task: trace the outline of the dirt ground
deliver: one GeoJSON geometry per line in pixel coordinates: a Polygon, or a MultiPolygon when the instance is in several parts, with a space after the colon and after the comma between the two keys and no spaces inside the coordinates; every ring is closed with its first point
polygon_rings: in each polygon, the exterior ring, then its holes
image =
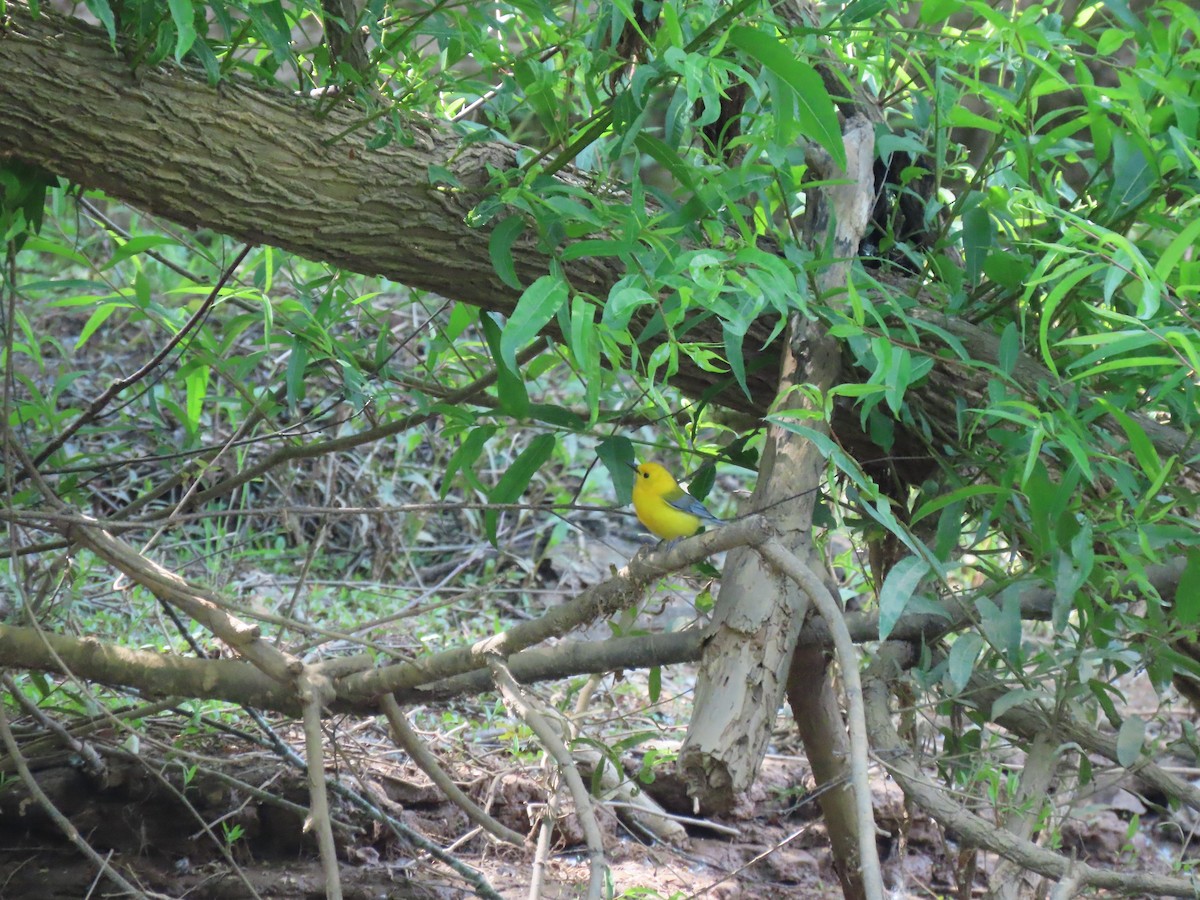
{"type": "MultiPolygon", "coordinates": [[[[104,783],[66,759],[38,770],[38,783],[99,853],[149,895],[198,900],[325,897],[324,884],[313,844],[303,829],[303,810],[279,805],[306,802],[305,783],[298,775],[283,773],[266,757],[231,760],[225,771],[243,785],[267,785],[270,803],[212,776],[196,775],[184,786],[174,766],[154,772],[134,759],[109,758],[104,783]],[[223,842],[206,838],[201,820],[218,836],[235,836],[223,842]]],[[[816,803],[803,793],[809,777],[804,759],[777,753],[768,758],[759,781],[730,815],[712,821],[723,830],[689,825],[687,842],[679,846],[656,845],[637,838],[612,811],[601,810],[615,896],[661,898],[701,897],[728,900],[840,897],[816,803]]],[[[16,778],[0,786],[0,898],[51,900],[120,896],[109,882],[96,880],[96,867],[66,842],[16,778]]],[[[419,770],[379,761],[364,784],[393,818],[437,843],[480,874],[504,898],[528,896],[533,848],[517,849],[474,835],[463,813],[443,799],[419,770]]],[[[346,826],[338,831],[344,895],[353,900],[466,897],[476,893],[465,879],[345,802],[337,801],[333,813],[346,826]]],[[[963,896],[959,865],[971,857],[977,863],[969,892],[980,895],[993,860],[966,852],[926,817],[908,818],[901,793],[883,777],[876,777],[875,802],[886,879],[895,897],[963,896]]],[[[1162,839],[1157,816],[1134,797],[1115,794],[1061,829],[1066,849],[1093,863],[1166,872],[1181,850],[1178,842],[1162,839]],[[1141,826],[1129,835],[1133,815],[1141,826]]],[[[542,792],[535,769],[515,767],[489,780],[461,771],[463,785],[503,823],[526,834],[542,792]]],[[[574,818],[563,817],[547,870],[545,898],[576,898],[587,878],[587,860],[574,818]]],[[[679,805],[679,786],[664,776],[647,789],[670,807],[679,805]]]]}

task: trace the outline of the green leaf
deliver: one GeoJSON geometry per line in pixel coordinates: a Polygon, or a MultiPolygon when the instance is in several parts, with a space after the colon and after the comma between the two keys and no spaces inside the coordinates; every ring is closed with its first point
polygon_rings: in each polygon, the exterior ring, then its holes
{"type": "Polygon", "coordinates": [[[634,476],[630,465],[637,462],[632,443],[628,438],[619,435],[602,439],[596,449],[597,456],[608,472],[614,486],[619,507],[630,503],[634,476]]]}
{"type": "Polygon", "coordinates": [[[810,410],[781,410],[768,416],[767,421],[787,430],[800,435],[812,442],[823,456],[833,462],[837,469],[846,475],[861,495],[855,497],[864,512],[893,534],[915,555],[925,559],[930,568],[942,575],[938,561],[924,544],[915,538],[910,529],[898,520],[887,497],[882,495],[877,484],[863,470],[860,465],[827,435],[796,421],[796,418],[809,419],[816,415],[810,410]]]}
{"type": "Polygon", "coordinates": [[[1143,472],[1152,480],[1157,478],[1162,468],[1162,464],[1156,449],[1140,424],[1119,408],[1104,398],[1098,398],[1096,402],[1105,409],[1117,422],[1125,434],[1130,447],[1143,472]]]}
{"type": "Polygon", "coordinates": [[[880,640],[886,640],[904,612],[909,602],[922,580],[931,571],[927,561],[916,556],[908,556],[896,563],[887,576],[879,595],[879,620],[880,640]]]}
{"type": "Polygon", "coordinates": [[[907,349],[900,347],[894,347],[891,351],[884,379],[885,391],[885,399],[893,414],[898,416],[903,408],[903,398],[912,380],[911,361],[911,355],[907,349]]]}
{"type": "MultiPolygon", "coordinates": [[[[489,495],[489,503],[498,504],[516,503],[525,491],[536,473],[552,454],[556,445],[555,435],[544,434],[535,437],[508,467],[489,495]]],[[[498,534],[499,510],[487,509],[484,515],[484,526],[488,539],[494,546],[498,546],[498,534]]]]}
{"type": "Polygon", "coordinates": [[[835,17],[834,22],[846,25],[852,25],[862,21],[873,19],[892,7],[894,0],[851,0],[835,17]]]}
{"type": "Polygon", "coordinates": [[[292,346],[285,375],[285,383],[287,395],[287,401],[290,408],[295,409],[305,396],[305,378],[309,356],[307,345],[297,340],[292,346]]]}
{"type": "Polygon", "coordinates": [[[1175,594],[1174,608],[1177,621],[1182,625],[1189,626],[1200,622],[1200,549],[1190,548],[1186,555],[1186,563],[1175,594]]]}
{"type": "Polygon", "coordinates": [[[505,218],[494,227],[489,239],[489,253],[493,267],[503,283],[519,291],[522,286],[516,274],[513,256],[511,250],[512,245],[525,229],[525,220],[520,216],[513,215],[505,218]]]}
{"type": "Polygon", "coordinates": [[[76,350],[80,349],[102,324],[119,308],[129,308],[129,304],[121,302],[109,302],[101,305],[91,314],[81,330],[75,345],[76,350]]]}
{"type": "Polygon", "coordinates": [[[1139,15],[1132,11],[1126,0],[1104,0],[1103,4],[1121,24],[1125,25],[1139,40],[1145,40],[1147,35],[1146,26],[1139,15]]]}
{"type": "Polygon", "coordinates": [[[558,405],[531,403],[529,409],[529,417],[571,431],[583,431],[588,423],[572,410],[558,405]]]}
{"type": "Polygon", "coordinates": [[[479,310],[479,322],[492,355],[497,372],[497,398],[503,411],[518,419],[524,419],[528,414],[530,403],[525,383],[515,365],[515,358],[511,367],[504,359],[501,350],[502,333],[500,326],[491,313],[479,310]]]}
{"type": "Polygon", "coordinates": [[[951,684],[955,691],[960,692],[965,688],[973,673],[975,664],[984,645],[983,639],[976,633],[968,631],[959,635],[955,638],[948,657],[948,676],[951,684]]]}
{"type": "Polygon", "coordinates": [[[211,367],[204,365],[195,365],[185,373],[186,398],[185,409],[187,414],[185,424],[187,431],[193,435],[199,434],[203,409],[211,374],[211,367]]]}
{"type": "Polygon", "coordinates": [[[722,328],[726,360],[737,382],[748,400],[753,401],[746,378],[745,365],[743,353],[743,342],[746,333],[725,323],[722,328]]]}
{"type": "MultiPolygon", "coordinates": [[[[461,468],[466,472],[470,470],[480,455],[486,443],[499,430],[497,425],[484,425],[472,429],[452,456],[447,465],[439,487],[439,497],[444,500],[453,485],[455,475],[461,468]]],[[[477,480],[472,476],[468,480],[477,485],[477,480]]]]}
{"type": "Polygon", "coordinates": [[[516,353],[539,335],[542,329],[555,315],[568,297],[568,287],[562,275],[546,275],[539,278],[525,290],[505,324],[499,346],[501,358],[511,370],[516,371],[516,353]]]}
{"type": "Polygon", "coordinates": [[[978,283],[993,241],[994,227],[988,212],[982,205],[976,204],[965,211],[963,217],[962,240],[967,274],[970,284],[974,285],[978,283]]]}
{"type": "Polygon", "coordinates": [[[1139,716],[1129,714],[1122,724],[1118,732],[1116,744],[1117,760],[1120,765],[1128,768],[1136,763],[1141,754],[1145,739],[1145,723],[1139,716]]]}
{"type": "Polygon", "coordinates": [[[1135,209],[1147,200],[1158,178],[1153,164],[1140,142],[1121,130],[1113,132],[1113,156],[1112,160],[1113,178],[1106,206],[1111,215],[1119,215],[1135,209]]]}
{"type": "Polygon", "coordinates": [[[1038,690],[1021,688],[1009,691],[1001,696],[993,703],[990,715],[991,720],[997,720],[1013,707],[1028,701],[1048,699],[1046,693],[1038,690]]]}
{"type": "Polygon", "coordinates": [[[122,243],[103,266],[101,271],[109,269],[129,258],[157,246],[168,245],[179,245],[179,241],[171,237],[162,235],[138,235],[122,243]]]}
{"type": "Polygon", "coordinates": [[[635,142],[636,147],[666,168],[680,184],[691,191],[696,191],[693,170],[680,156],[676,150],[647,132],[638,132],[635,142]]]}
{"type": "Polygon", "coordinates": [[[600,392],[602,379],[600,345],[595,319],[596,309],[586,296],[578,294],[571,299],[569,327],[567,331],[568,344],[579,376],[584,385],[590,423],[594,423],[599,417],[600,392]]]}
{"type": "MultiPolygon", "coordinates": [[[[1094,263],[1090,265],[1071,264],[1072,271],[1062,274],[1044,300],[1039,326],[1039,343],[1044,362],[1057,379],[1059,375],[1049,343],[1048,335],[1058,306],[1080,282],[1094,274],[1107,268],[1105,263],[1094,263]]],[[[1027,291],[1026,299],[1033,294],[1032,284],[1027,291]]],[[[1057,271],[1068,267],[1068,263],[1063,265],[1057,271]]]]}
{"type": "Polygon", "coordinates": [[[1020,647],[1022,632],[1022,625],[1020,615],[1020,592],[1010,587],[1000,596],[1001,606],[990,597],[979,597],[975,604],[983,634],[993,647],[1012,661],[1020,647]]]}
{"type": "Polygon", "coordinates": [[[1002,333],[999,345],[998,358],[998,363],[1001,370],[1010,376],[1013,372],[1020,352],[1020,344],[1019,331],[1015,322],[1009,322],[1002,333]]]}
{"type": "Polygon", "coordinates": [[[962,0],[929,0],[921,5],[919,20],[923,25],[934,25],[940,23],[954,14],[964,5],[962,0]]]}
{"type": "Polygon", "coordinates": [[[1155,266],[1155,271],[1159,278],[1166,281],[1175,268],[1189,251],[1194,251],[1200,240],[1200,218],[1195,218],[1176,236],[1160,256],[1155,266]]]}
{"type": "Polygon", "coordinates": [[[253,25],[257,34],[268,47],[275,62],[280,65],[286,65],[291,59],[291,36],[288,21],[279,0],[268,0],[268,2],[251,2],[244,7],[245,14],[253,25]]]}
{"type": "Polygon", "coordinates": [[[657,703],[661,694],[661,666],[654,666],[649,670],[648,677],[648,698],[651,703],[657,703]]]}
{"type": "Polygon", "coordinates": [[[739,25],[730,30],[730,43],[755,59],[794,91],[798,104],[799,123],[802,133],[823,147],[842,170],[846,167],[845,147],[834,104],[820,76],[813,67],[799,60],[789,46],[767,33],[739,25]]]}
{"type": "Polygon", "coordinates": [[[191,0],[168,0],[169,9],[177,31],[175,54],[176,61],[181,61],[191,48],[197,36],[194,27],[195,12],[191,0]]]}
{"type": "Polygon", "coordinates": [[[111,44],[115,47],[116,30],[113,12],[107,0],[84,0],[87,8],[105,28],[111,44]]]}

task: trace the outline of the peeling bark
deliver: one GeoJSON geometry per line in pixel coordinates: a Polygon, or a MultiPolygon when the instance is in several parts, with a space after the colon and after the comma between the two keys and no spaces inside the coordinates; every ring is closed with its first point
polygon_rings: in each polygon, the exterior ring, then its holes
{"type": "MultiPolygon", "coordinates": [[[[797,650],[797,641],[811,599],[795,584],[783,579],[750,550],[730,554],[699,669],[694,713],[680,755],[680,766],[695,806],[708,812],[729,809],[736,793],[749,787],[757,773],[791,672],[790,690],[795,718],[804,723],[805,748],[820,783],[830,783],[846,776],[845,729],[828,683],[824,653],[814,649],[797,650]]],[[[779,426],[770,428],[750,511],[771,509],[783,545],[820,572],[824,569],[813,549],[812,516],[826,464],[814,443],[779,426]]],[[[847,173],[829,174],[847,181],[833,186],[815,204],[806,228],[820,246],[826,233],[832,237],[832,262],[817,279],[824,294],[835,295],[842,290],[867,223],[873,196],[873,131],[866,119],[855,117],[846,124],[847,173]]],[[[789,354],[784,359],[778,395],[789,397],[788,406],[811,409],[817,416],[805,424],[829,432],[820,414],[823,395],[837,382],[841,369],[839,345],[816,323],[795,319],[789,327],[789,354]]],[[[859,814],[849,791],[822,792],[820,800],[831,835],[836,866],[846,897],[865,897],[858,843],[859,814]]]]}

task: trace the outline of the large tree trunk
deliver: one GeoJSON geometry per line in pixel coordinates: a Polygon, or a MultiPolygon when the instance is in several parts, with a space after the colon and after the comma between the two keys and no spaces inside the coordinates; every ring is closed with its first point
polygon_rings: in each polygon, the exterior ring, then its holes
{"type": "MultiPolygon", "coordinates": [[[[360,273],[376,275],[507,315],[520,294],[496,277],[488,251],[489,229],[468,227],[468,213],[492,193],[486,172],[516,168],[517,146],[478,142],[463,148],[458,135],[442,123],[410,118],[404,141],[368,150],[364,111],[346,102],[323,111],[316,101],[231,80],[212,87],[198,73],[171,65],[133,70],[99,30],[43,10],[35,20],[20,2],[10,2],[0,33],[0,159],[20,160],[188,226],[209,228],[254,243],[268,244],[360,273]],[[452,172],[458,184],[429,184],[433,166],[452,172]]],[[[710,399],[761,416],[777,389],[779,344],[765,346],[775,324],[766,316],[750,327],[743,344],[750,401],[732,384],[710,399]]],[[[934,433],[956,436],[956,411],[946,407],[947,397],[986,393],[987,373],[942,359],[932,377],[910,389],[909,397],[936,419],[934,433]]],[[[581,258],[566,264],[572,285],[603,299],[622,273],[612,259],[581,258]]],[[[864,461],[886,456],[863,435],[854,408],[840,405],[832,425],[843,448],[864,461]]],[[[526,284],[545,273],[548,263],[529,235],[512,247],[516,274],[526,284]]],[[[683,361],[673,383],[694,397],[710,392],[720,377],[683,361]]],[[[998,338],[970,324],[955,321],[953,333],[986,359],[998,357],[998,338]]],[[[1175,455],[1188,441],[1179,431],[1138,418],[1163,456],[1175,455]]],[[[708,316],[687,332],[688,339],[720,346],[724,339],[719,322],[708,316]]],[[[903,459],[927,454],[923,442],[900,431],[890,456],[903,459]]],[[[1052,380],[1043,368],[1024,357],[1015,374],[1034,396],[1038,379],[1052,380]]],[[[856,381],[866,374],[844,369],[839,377],[856,381]]],[[[919,295],[919,285],[897,286],[896,290],[919,295]]],[[[646,338],[646,356],[661,337],[646,338]]],[[[565,171],[563,179],[583,178],[565,171]]]]}
{"type": "MultiPolygon", "coordinates": [[[[521,293],[497,278],[489,253],[490,227],[470,228],[469,213],[495,191],[488,172],[516,170],[518,146],[497,142],[462,145],[461,135],[445,123],[409,116],[403,138],[379,149],[368,149],[367,112],[348,101],[316,101],[230,79],[212,87],[197,73],[171,65],[132,70],[97,28],[43,11],[35,20],[15,1],[0,37],[0,161],[14,158],[187,226],[208,228],[249,242],[267,244],[364,274],[375,275],[508,315],[521,293]],[[429,183],[434,167],[451,172],[457,184],[429,183]]],[[[603,299],[624,272],[612,258],[582,258],[563,264],[573,287],[603,299]]],[[[776,386],[775,366],[754,362],[773,327],[766,321],[752,327],[746,338],[748,380],[754,396],[770,398],[776,386]]],[[[549,264],[530,229],[512,248],[516,276],[527,285],[546,273],[549,264]]],[[[715,377],[681,360],[680,387],[695,396],[712,387],[715,377]]],[[[722,342],[720,326],[710,319],[689,339],[722,342]]],[[[580,184],[591,184],[585,176],[566,171],[557,177],[580,184]]],[[[746,403],[740,389],[732,385],[727,395],[746,403]]]]}
{"type": "MultiPolygon", "coordinates": [[[[832,783],[845,776],[845,731],[826,676],[824,654],[814,647],[797,651],[797,639],[811,600],[794,582],[784,578],[751,549],[730,553],[700,665],[694,712],[679,757],[690,795],[702,810],[727,810],[737,792],[748,788],[757,774],[785,688],[789,687],[793,708],[819,782],[832,783]]],[[[827,462],[814,443],[780,426],[771,426],[755,490],[747,512],[770,510],[782,544],[819,572],[825,568],[813,544],[813,513],[827,462]]],[[[810,229],[822,243],[832,233],[833,260],[817,277],[821,290],[832,297],[841,293],[849,276],[849,265],[865,230],[873,199],[874,134],[870,122],[858,116],[846,124],[847,173],[827,172],[829,179],[843,179],[810,205],[810,229]]],[[[780,395],[789,397],[789,407],[812,409],[814,417],[805,423],[820,432],[827,428],[821,417],[824,394],[837,382],[841,369],[839,346],[818,324],[796,318],[789,327],[789,350],[781,373],[780,395]]],[[[863,896],[857,845],[856,813],[850,791],[825,791],[821,799],[844,892],[850,899],[863,896]]]]}

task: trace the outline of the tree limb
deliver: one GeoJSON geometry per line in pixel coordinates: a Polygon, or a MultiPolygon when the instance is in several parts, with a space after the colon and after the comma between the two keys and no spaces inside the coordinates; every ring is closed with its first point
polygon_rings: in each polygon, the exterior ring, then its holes
{"type": "Polygon", "coordinates": [[[881,647],[875,659],[864,675],[864,695],[868,728],[872,745],[881,762],[907,795],[952,834],[974,846],[985,848],[1011,860],[1021,867],[1057,880],[1078,876],[1080,886],[1102,888],[1125,894],[1147,894],[1153,896],[1194,897],[1195,884],[1188,880],[1146,874],[1115,872],[1075,863],[1058,854],[1012,835],[966,809],[929,779],[911,758],[910,749],[902,743],[892,723],[888,702],[890,672],[896,669],[900,658],[909,651],[906,646],[890,641],[881,647]]]}

